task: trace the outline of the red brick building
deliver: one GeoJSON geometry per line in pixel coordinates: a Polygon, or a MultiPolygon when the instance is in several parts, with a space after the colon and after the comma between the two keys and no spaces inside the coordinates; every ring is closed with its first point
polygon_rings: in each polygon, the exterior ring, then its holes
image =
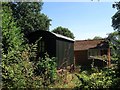
{"type": "Polygon", "coordinates": [[[74,43],[74,51],[75,65],[90,66],[92,65],[97,66],[103,66],[110,65],[110,50],[108,42],[104,41],[106,40],[101,39],[99,40],[76,40],[74,43]]]}

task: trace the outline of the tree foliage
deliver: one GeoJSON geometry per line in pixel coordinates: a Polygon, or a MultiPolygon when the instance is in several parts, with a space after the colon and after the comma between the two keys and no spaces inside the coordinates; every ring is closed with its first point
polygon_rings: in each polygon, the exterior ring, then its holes
{"type": "Polygon", "coordinates": [[[113,8],[116,8],[118,11],[113,15],[112,20],[112,26],[115,31],[114,32],[109,34],[108,39],[110,42],[111,52],[112,56],[112,60],[115,60],[117,65],[117,68],[115,70],[115,75],[113,75],[117,77],[113,78],[113,82],[112,87],[116,87],[120,88],[119,81],[120,83],[120,76],[119,78],[120,74],[120,2],[115,2],[117,3],[113,4],[113,8]]]}
{"type": "Polygon", "coordinates": [[[99,36],[96,36],[92,39],[95,40],[103,39],[103,38],[99,36]]]}
{"type": "MultiPolygon", "coordinates": [[[[21,71],[20,73],[21,69],[20,64],[16,64],[19,62],[21,62],[21,52],[23,49],[22,43],[23,43],[22,37],[23,35],[21,33],[19,28],[17,26],[16,28],[16,23],[14,21],[12,17],[12,11],[7,3],[2,3],[2,7],[3,5],[2,10],[3,8],[2,15],[2,71],[3,85],[9,87],[11,87],[12,83],[14,86],[15,79],[20,79],[19,80],[20,81],[19,83],[23,84],[24,82],[20,80],[23,80],[24,79],[23,74],[21,71]],[[17,73],[16,75],[14,74],[17,73]]],[[[16,85],[18,84],[17,82],[16,85]]],[[[15,80],[17,81],[19,81],[17,80],[15,80]]],[[[22,84],[21,86],[23,86],[22,84]]]]}
{"type": "Polygon", "coordinates": [[[60,26],[58,27],[53,30],[52,31],[52,32],[63,35],[64,36],[66,36],[73,39],[75,38],[72,32],[67,28],[65,28],[60,26]]]}
{"type": "Polygon", "coordinates": [[[120,58],[120,54],[119,56],[120,50],[120,36],[118,32],[119,31],[115,31],[115,32],[109,34],[108,39],[111,41],[109,43],[111,48],[112,60],[119,60],[120,58]]]}
{"type": "Polygon", "coordinates": [[[117,13],[114,14],[112,18],[112,25],[114,29],[115,30],[117,30],[115,32],[111,33],[108,37],[110,41],[111,47],[114,49],[112,49],[114,53],[113,55],[117,57],[116,58],[120,59],[120,53],[119,55],[120,51],[120,2],[115,2],[117,3],[113,4],[113,8],[116,8],[118,10],[117,13]]]}
{"type": "Polygon", "coordinates": [[[17,52],[21,50],[22,50],[22,43],[24,42],[23,39],[23,35],[20,30],[20,28],[16,27],[16,22],[14,22],[14,19],[12,17],[12,11],[9,6],[9,4],[5,3],[3,3],[2,6],[3,6],[2,9],[3,9],[2,14],[2,41],[3,47],[2,45],[3,51],[3,53],[7,54],[11,51],[13,50],[17,52]]]}
{"type": "Polygon", "coordinates": [[[46,15],[42,13],[40,13],[40,12],[42,8],[43,3],[41,2],[15,2],[13,3],[14,2],[10,3],[11,8],[12,10],[13,16],[17,22],[17,24],[21,29],[25,35],[26,35],[33,31],[40,30],[49,30],[49,27],[51,19],[48,18],[47,15],[46,15]]]}
{"type": "Polygon", "coordinates": [[[120,33],[120,2],[115,2],[117,3],[113,4],[113,8],[116,8],[118,11],[113,15],[112,20],[112,25],[114,29],[114,30],[118,30],[120,33]]]}
{"type": "MultiPolygon", "coordinates": [[[[30,88],[44,87],[44,85],[42,84],[44,81],[43,77],[41,76],[36,76],[34,73],[35,69],[36,71],[37,62],[35,62],[33,61],[36,61],[36,54],[37,44],[36,46],[37,40],[36,43],[33,45],[29,45],[24,43],[23,34],[21,32],[20,28],[18,27],[16,22],[14,22],[14,18],[12,16],[12,11],[8,3],[2,3],[2,74],[3,88],[30,88]],[[31,62],[31,58],[32,60],[33,62],[31,62]]],[[[49,66],[49,62],[46,63],[46,68],[45,66],[44,68],[45,70],[49,67],[50,69],[50,71],[48,71],[51,75],[51,80],[53,76],[53,73],[51,73],[55,71],[55,68],[51,68],[52,67],[47,66],[48,64],[49,66]]],[[[46,58],[49,60],[51,60],[51,65],[54,66],[52,62],[52,59],[46,58]]],[[[40,64],[44,64],[44,62],[40,62],[40,64]]]]}

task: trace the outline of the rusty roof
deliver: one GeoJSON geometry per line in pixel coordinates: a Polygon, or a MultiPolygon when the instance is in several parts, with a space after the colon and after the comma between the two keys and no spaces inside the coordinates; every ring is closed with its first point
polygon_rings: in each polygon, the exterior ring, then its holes
{"type": "MultiPolygon", "coordinates": [[[[87,50],[91,48],[101,47],[105,47],[106,45],[105,40],[104,39],[100,39],[98,40],[76,40],[74,43],[74,50],[76,51],[83,50],[87,50]]],[[[107,44],[107,46],[108,46],[108,45],[107,44]]]]}

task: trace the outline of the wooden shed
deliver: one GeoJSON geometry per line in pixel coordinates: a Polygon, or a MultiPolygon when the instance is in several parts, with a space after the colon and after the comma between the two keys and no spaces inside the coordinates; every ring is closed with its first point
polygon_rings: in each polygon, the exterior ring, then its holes
{"type": "Polygon", "coordinates": [[[101,67],[102,66],[110,65],[110,50],[108,42],[102,39],[98,40],[76,40],[74,44],[74,48],[75,62],[76,65],[88,66],[88,67],[92,65],[101,67]]]}
{"type": "Polygon", "coordinates": [[[39,31],[31,32],[33,33],[29,34],[28,39],[29,39],[29,43],[33,43],[41,37],[41,39],[39,43],[38,44],[38,52],[39,52],[38,56],[43,57],[44,57],[44,53],[46,53],[51,57],[56,57],[57,68],[61,68],[66,66],[67,64],[67,66],[73,64],[74,60],[74,40],[70,38],[63,36],[59,34],[56,34],[52,32],[40,30],[39,31]]]}

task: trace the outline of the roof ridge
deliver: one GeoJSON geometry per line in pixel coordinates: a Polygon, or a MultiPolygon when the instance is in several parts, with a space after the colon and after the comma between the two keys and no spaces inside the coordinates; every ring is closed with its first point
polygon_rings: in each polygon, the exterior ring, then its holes
{"type": "Polygon", "coordinates": [[[95,40],[91,39],[93,40],[74,40],[77,41],[95,41],[106,40],[104,39],[93,39],[95,40]]]}
{"type": "Polygon", "coordinates": [[[53,32],[49,32],[51,33],[57,37],[61,38],[72,41],[76,41],[75,40],[69,37],[59,34],[53,32]]]}

